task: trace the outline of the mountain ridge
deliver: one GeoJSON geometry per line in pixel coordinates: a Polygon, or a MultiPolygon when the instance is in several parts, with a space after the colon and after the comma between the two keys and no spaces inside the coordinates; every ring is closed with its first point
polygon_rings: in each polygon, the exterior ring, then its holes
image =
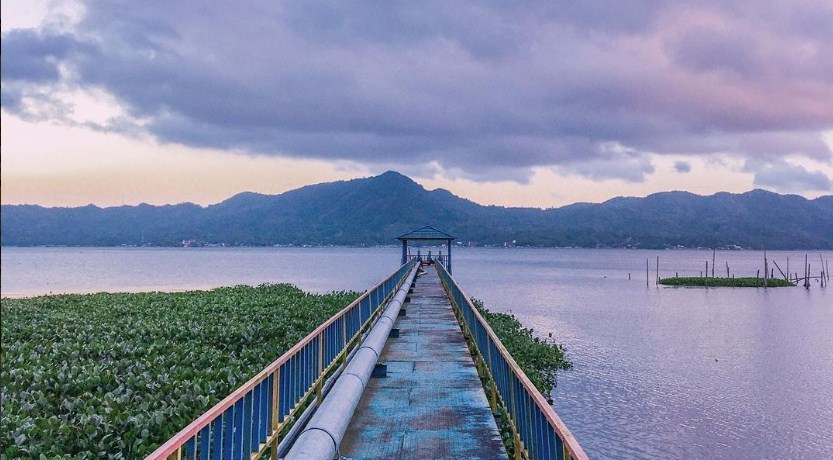
{"type": "Polygon", "coordinates": [[[429,223],[458,237],[461,241],[500,246],[507,242],[529,246],[627,247],[646,248],[681,247],[735,247],[782,249],[833,249],[833,194],[810,200],[797,195],[783,195],[758,189],[738,194],[720,192],[706,196],[684,191],[659,192],[643,197],[615,197],[601,203],[577,203],[549,209],[481,205],[442,189],[428,190],[406,176],[390,170],[380,176],[308,185],[276,195],[244,191],[210,206],[183,203],[157,206],[145,204],[111,207],[86,206],[49,208],[36,205],[2,205],[1,246],[27,246],[50,245],[91,246],[145,245],[176,246],[186,240],[229,245],[365,245],[393,244],[395,236],[429,223]]]}

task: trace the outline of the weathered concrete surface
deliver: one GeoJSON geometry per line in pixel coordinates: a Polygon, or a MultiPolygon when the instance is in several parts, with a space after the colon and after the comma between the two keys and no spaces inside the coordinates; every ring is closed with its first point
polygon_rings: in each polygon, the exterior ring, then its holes
{"type": "Polygon", "coordinates": [[[378,362],[387,363],[387,378],[372,378],[363,394],[340,447],[340,455],[356,459],[508,459],[468,349],[434,267],[426,267],[426,274],[418,278],[410,303],[406,305],[407,316],[400,316],[395,327],[400,328],[400,337],[389,339],[378,362]]]}

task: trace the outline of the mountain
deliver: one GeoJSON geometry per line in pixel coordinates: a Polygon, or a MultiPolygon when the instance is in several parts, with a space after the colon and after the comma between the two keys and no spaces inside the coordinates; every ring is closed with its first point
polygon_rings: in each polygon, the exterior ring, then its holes
{"type": "Polygon", "coordinates": [[[99,246],[140,245],[174,246],[188,240],[227,245],[364,245],[393,244],[397,235],[428,224],[455,235],[460,241],[499,246],[511,241],[528,246],[633,247],[647,248],[740,246],[747,248],[793,249],[833,249],[833,195],[812,199],[757,190],[741,194],[720,193],[707,197],[684,192],[662,192],[643,198],[615,198],[600,204],[581,203],[549,210],[484,206],[456,196],[443,189],[429,191],[407,177],[395,172],[388,172],[375,177],[311,185],[277,195],[241,193],[215,205],[203,207],[192,204],[156,206],[147,205],[112,207],[47,208],[31,205],[2,205],[0,243],[4,246],[61,245],[99,246]]]}

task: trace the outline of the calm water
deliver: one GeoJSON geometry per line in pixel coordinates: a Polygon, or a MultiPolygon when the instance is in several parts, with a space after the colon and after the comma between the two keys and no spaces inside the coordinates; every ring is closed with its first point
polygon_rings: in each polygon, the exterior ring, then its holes
{"type": "MultiPolygon", "coordinates": [[[[493,310],[510,311],[542,335],[551,332],[566,346],[575,368],[560,375],[553,405],[592,458],[833,458],[833,292],[828,288],[747,289],[657,288],[654,284],[655,256],[660,256],[660,276],[699,275],[712,256],[710,251],[676,251],[467,249],[454,252],[455,276],[469,295],[482,299],[493,310]],[[645,284],[645,260],[651,258],[651,286],[645,284]]],[[[231,248],[176,249],[2,248],[2,296],[15,296],[65,292],[176,290],[204,288],[241,283],[290,282],[311,291],[366,289],[398,265],[398,248],[245,249],[231,248]]],[[[753,275],[763,264],[763,254],[754,252],[718,252],[716,272],[725,274],[725,262],[736,275],[753,275]]],[[[791,272],[801,271],[805,253],[769,253],[784,270],[789,256],[791,272]]],[[[817,273],[819,254],[813,252],[809,260],[817,273]]],[[[822,255],[833,260],[833,252],[822,255]]]]}

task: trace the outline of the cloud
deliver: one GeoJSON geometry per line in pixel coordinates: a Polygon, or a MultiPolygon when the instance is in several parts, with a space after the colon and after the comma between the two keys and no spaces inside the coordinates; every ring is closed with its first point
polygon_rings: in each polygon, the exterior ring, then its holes
{"type": "Polygon", "coordinates": [[[60,78],[59,63],[66,59],[75,46],[75,42],[72,38],[65,35],[54,35],[46,33],[40,33],[30,29],[20,29],[11,31],[3,35],[2,52],[1,56],[3,73],[2,77],[4,82],[20,80],[35,83],[57,82],[60,78]]]}
{"type": "Polygon", "coordinates": [[[18,113],[21,111],[22,97],[20,91],[12,90],[4,86],[0,91],[0,101],[2,101],[2,105],[3,109],[7,110],[11,113],[18,113]]]}
{"type": "Polygon", "coordinates": [[[747,164],[746,169],[754,172],[754,185],[775,190],[779,192],[793,193],[812,192],[827,192],[833,190],[833,180],[820,171],[810,171],[799,165],[790,164],[785,161],[778,161],[773,163],[761,164],[747,164]]]}
{"type": "Polygon", "coordinates": [[[682,173],[687,173],[691,171],[691,166],[690,162],[684,161],[676,161],[674,164],[674,168],[677,172],[682,173]]]}
{"type": "Polygon", "coordinates": [[[637,183],[645,181],[647,175],[651,174],[655,171],[655,167],[649,159],[638,152],[616,143],[606,143],[600,147],[604,153],[601,157],[590,160],[577,161],[561,165],[558,169],[567,174],[572,174],[595,180],[619,179],[626,182],[637,183]]]}
{"type": "Polygon", "coordinates": [[[620,157],[622,158],[588,161],[562,166],[560,169],[565,172],[596,180],[617,179],[623,180],[627,182],[644,182],[646,175],[653,173],[655,169],[651,162],[647,158],[635,157],[620,157]]]}
{"type": "Polygon", "coordinates": [[[97,89],[112,95],[125,112],[119,122],[99,129],[143,130],[160,141],[265,155],[356,162],[374,169],[393,164],[446,171],[472,180],[528,180],[534,167],[553,166],[587,177],[640,181],[654,170],[647,155],[729,155],[772,162],[791,154],[828,162],[833,155],[820,133],[833,127],[833,38],[833,7],[823,0],[778,1],[761,5],[744,0],[707,1],[681,6],[675,2],[647,0],[625,3],[607,0],[555,5],[548,2],[406,3],[349,3],[314,1],[279,5],[255,0],[237,3],[85,0],[80,21],[69,31],[18,29],[3,34],[3,109],[24,116],[37,100],[41,117],[60,116],[61,92],[67,88],[97,89]],[[612,157],[607,147],[613,143],[628,150],[626,157],[612,157]],[[51,100],[57,109],[45,110],[51,100]]]}

